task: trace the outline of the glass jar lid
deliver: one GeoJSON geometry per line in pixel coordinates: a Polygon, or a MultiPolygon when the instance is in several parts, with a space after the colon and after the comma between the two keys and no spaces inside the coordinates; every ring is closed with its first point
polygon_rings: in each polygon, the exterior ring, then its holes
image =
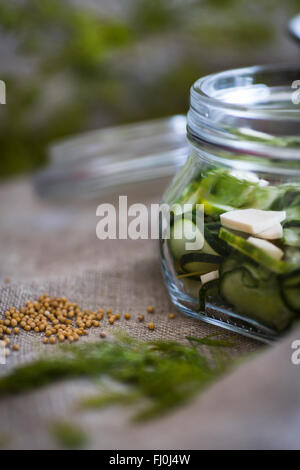
{"type": "Polygon", "coordinates": [[[193,140],[200,140],[205,142],[233,152],[263,157],[275,160],[284,160],[300,162],[300,65],[275,65],[257,66],[231,70],[207,76],[195,82],[191,90],[190,109],[188,115],[188,129],[189,137],[193,140]]]}
{"type": "Polygon", "coordinates": [[[176,115],[171,117],[145,122],[92,131],[54,143],[49,149],[49,166],[35,174],[33,180],[34,186],[40,196],[52,198],[69,198],[90,199],[106,193],[117,187],[120,193],[124,185],[171,176],[175,173],[176,169],[184,164],[188,151],[188,144],[186,138],[186,117],[181,115],[176,115]]]}

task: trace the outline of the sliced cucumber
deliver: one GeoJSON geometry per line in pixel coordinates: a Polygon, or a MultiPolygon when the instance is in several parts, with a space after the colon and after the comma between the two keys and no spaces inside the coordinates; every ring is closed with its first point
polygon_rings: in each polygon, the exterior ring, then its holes
{"type": "Polygon", "coordinates": [[[289,246],[285,248],[285,255],[284,259],[286,263],[291,269],[289,270],[294,271],[300,269],[300,251],[298,248],[289,246]]]}
{"type": "Polygon", "coordinates": [[[204,205],[204,211],[206,215],[210,215],[216,219],[218,219],[220,215],[224,213],[229,211],[234,210],[234,207],[209,200],[201,199],[199,203],[204,205]]]}
{"type": "Polygon", "coordinates": [[[219,280],[213,280],[201,286],[199,293],[199,310],[203,312],[205,311],[205,305],[208,298],[213,297],[211,298],[215,298],[218,296],[219,292],[219,280]]]}
{"type": "Polygon", "coordinates": [[[291,227],[289,228],[284,228],[283,230],[283,234],[282,243],[285,245],[296,247],[300,248],[300,227],[291,227]]]}
{"type": "Polygon", "coordinates": [[[264,187],[257,186],[252,194],[252,200],[247,203],[247,207],[255,208],[264,210],[268,210],[271,207],[282,191],[281,192],[280,186],[273,186],[269,185],[264,187]]]}
{"type": "Polygon", "coordinates": [[[296,227],[300,227],[300,219],[298,220],[290,220],[286,222],[283,222],[284,229],[285,228],[296,227]]]}
{"type": "Polygon", "coordinates": [[[283,300],[289,309],[299,314],[300,314],[300,270],[298,270],[292,273],[287,276],[282,280],[280,290],[283,300]]]}
{"type": "Polygon", "coordinates": [[[222,263],[220,267],[220,277],[221,277],[227,272],[229,272],[233,270],[242,266],[243,262],[238,256],[236,256],[232,255],[232,256],[227,257],[222,263]]]}
{"type": "Polygon", "coordinates": [[[171,231],[169,244],[171,252],[174,258],[178,260],[185,254],[190,252],[194,253],[195,251],[190,250],[190,251],[186,249],[186,243],[193,243],[196,239],[203,242],[203,246],[201,250],[197,251],[203,253],[214,255],[219,255],[205,240],[201,231],[194,222],[194,221],[187,218],[181,219],[175,220],[175,221],[171,231]],[[179,234],[183,234],[181,238],[176,238],[174,237],[179,234]]]}
{"type": "Polygon", "coordinates": [[[293,313],[287,308],[280,295],[278,283],[275,276],[267,282],[263,281],[258,282],[253,278],[250,283],[251,275],[245,268],[238,268],[232,271],[227,272],[223,275],[220,281],[220,294],[234,309],[234,310],[242,315],[245,315],[270,327],[279,332],[285,329],[289,324],[293,317],[293,313]]]}
{"type": "Polygon", "coordinates": [[[219,238],[219,232],[221,225],[219,224],[205,224],[204,227],[204,233],[206,242],[220,255],[222,256],[226,256],[231,252],[230,248],[227,243],[224,242],[224,241],[219,238]]]}
{"type": "Polygon", "coordinates": [[[181,268],[186,272],[195,273],[199,276],[208,272],[218,269],[219,265],[223,259],[219,256],[203,253],[188,253],[183,255],[181,259],[181,268]]]}
{"type": "Polygon", "coordinates": [[[220,267],[220,275],[221,277],[226,273],[238,268],[243,268],[249,271],[252,277],[258,281],[262,280],[266,281],[270,279],[273,274],[272,272],[262,266],[259,265],[244,255],[239,254],[237,255],[232,255],[226,258],[222,263],[220,267]]]}
{"type": "Polygon", "coordinates": [[[271,256],[259,247],[253,245],[243,238],[238,236],[234,234],[228,230],[221,228],[219,235],[220,238],[225,241],[231,246],[240,252],[248,256],[259,264],[272,271],[279,274],[285,273],[289,270],[289,266],[284,261],[278,260],[271,256]]]}

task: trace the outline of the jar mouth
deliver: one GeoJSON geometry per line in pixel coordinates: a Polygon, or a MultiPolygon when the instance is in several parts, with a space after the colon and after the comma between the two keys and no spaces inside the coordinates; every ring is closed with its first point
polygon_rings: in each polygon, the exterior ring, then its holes
{"type": "Polygon", "coordinates": [[[267,65],[229,70],[207,76],[197,80],[191,88],[190,105],[188,116],[188,130],[189,138],[195,141],[203,141],[231,151],[274,159],[300,161],[300,64],[282,64],[280,65],[267,65]]]}

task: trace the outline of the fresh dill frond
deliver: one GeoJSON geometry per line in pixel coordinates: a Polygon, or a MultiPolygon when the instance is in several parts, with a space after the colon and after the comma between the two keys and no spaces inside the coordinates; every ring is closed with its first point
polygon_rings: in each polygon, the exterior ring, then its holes
{"type": "Polygon", "coordinates": [[[83,447],[88,441],[88,437],[86,433],[82,429],[76,425],[72,423],[68,423],[64,421],[58,421],[53,423],[52,423],[50,427],[50,431],[53,437],[59,446],[66,448],[73,448],[71,449],[83,447]]]}
{"type": "Polygon", "coordinates": [[[135,404],[142,398],[140,393],[131,390],[127,390],[123,392],[117,392],[112,390],[105,393],[102,392],[82,398],[79,403],[79,407],[85,409],[99,409],[107,407],[114,405],[121,405],[123,406],[135,404]]]}
{"type": "Polygon", "coordinates": [[[218,347],[231,347],[235,345],[235,343],[226,339],[212,339],[221,334],[217,333],[216,334],[206,335],[208,336],[202,338],[198,338],[190,336],[185,337],[191,344],[196,343],[200,345],[204,345],[218,347]]]}
{"type": "Polygon", "coordinates": [[[34,389],[62,379],[81,377],[86,377],[90,379],[108,377],[114,382],[126,387],[121,392],[111,391],[100,391],[94,396],[79,400],[80,407],[97,408],[114,404],[139,404],[143,405],[135,416],[137,420],[153,418],[187,401],[227,370],[233,361],[229,355],[224,354],[226,347],[233,346],[232,342],[219,339],[214,339],[210,336],[205,338],[197,338],[189,337],[189,345],[171,341],[159,341],[143,342],[127,337],[121,336],[113,341],[87,343],[76,345],[63,346],[52,356],[43,358],[31,363],[20,367],[0,379],[0,396],[9,393],[20,393],[26,390],[34,389]],[[209,358],[200,348],[204,345],[210,348],[212,353],[209,358]],[[221,354],[215,354],[218,349],[221,354]]]}

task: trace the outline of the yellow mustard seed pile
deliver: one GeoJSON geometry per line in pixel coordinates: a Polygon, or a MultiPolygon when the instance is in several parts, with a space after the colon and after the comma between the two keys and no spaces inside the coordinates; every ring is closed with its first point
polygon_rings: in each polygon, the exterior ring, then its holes
{"type": "MultiPolygon", "coordinates": [[[[66,341],[71,342],[78,341],[79,337],[88,334],[88,329],[92,327],[99,327],[103,316],[103,310],[100,308],[97,312],[93,312],[88,309],[83,311],[76,303],[69,302],[66,297],[58,297],[50,298],[49,294],[44,294],[35,301],[28,300],[25,305],[19,309],[12,307],[4,313],[4,319],[0,319],[0,338],[6,342],[9,340],[8,335],[19,333],[20,329],[37,333],[43,333],[43,344],[53,344],[66,341]]],[[[13,347],[14,351],[19,348],[13,347]]]]}
{"type": "MultiPolygon", "coordinates": [[[[70,343],[78,341],[80,337],[88,334],[91,327],[101,327],[101,321],[105,315],[104,311],[101,307],[97,311],[85,310],[81,309],[78,304],[69,302],[66,297],[50,297],[48,294],[40,295],[39,300],[33,301],[28,300],[25,305],[18,309],[13,307],[6,311],[3,319],[0,319],[0,340],[2,340],[5,346],[9,346],[11,342],[8,336],[12,334],[18,335],[21,329],[28,332],[42,333],[42,340],[43,344],[55,344],[58,342],[62,343],[66,341],[70,343]]],[[[112,309],[106,308],[106,314],[109,324],[113,325],[122,316],[118,313],[112,313],[112,309]]],[[[19,350],[19,344],[14,344],[10,347],[14,352],[19,350]]],[[[154,313],[155,309],[151,305],[147,307],[147,313],[154,313]]],[[[155,326],[153,322],[149,322],[147,326],[149,330],[154,330],[155,326]]],[[[144,322],[144,315],[138,315],[138,322],[144,322]]],[[[129,313],[124,313],[124,319],[130,320],[131,316],[129,313]]],[[[107,335],[102,331],[99,336],[103,338],[107,335]]],[[[169,318],[173,319],[175,315],[170,313],[169,318]]]]}

